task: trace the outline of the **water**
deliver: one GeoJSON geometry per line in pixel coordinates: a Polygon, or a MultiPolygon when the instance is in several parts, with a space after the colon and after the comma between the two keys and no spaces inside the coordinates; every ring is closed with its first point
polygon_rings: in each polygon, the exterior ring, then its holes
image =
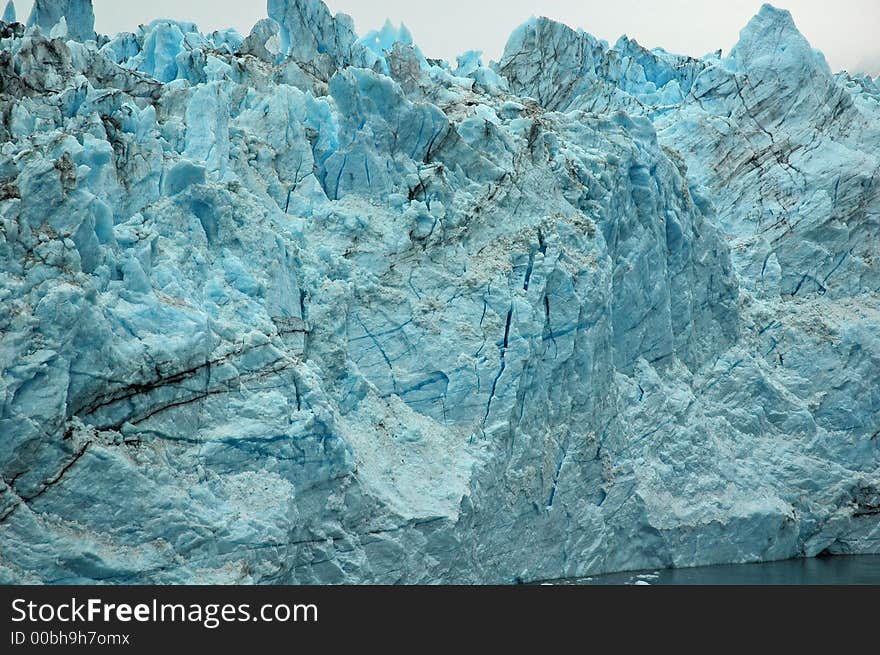
{"type": "Polygon", "coordinates": [[[728,565],[683,569],[646,571],[606,575],[570,581],[565,584],[580,585],[778,585],[880,585],[880,556],[836,556],[813,559],[802,559],[758,564],[728,565]]]}

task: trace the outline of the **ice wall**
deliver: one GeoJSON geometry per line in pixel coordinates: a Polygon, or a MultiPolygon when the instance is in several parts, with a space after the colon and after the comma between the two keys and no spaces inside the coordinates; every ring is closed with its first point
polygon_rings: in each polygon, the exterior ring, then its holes
{"type": "Polygon", "coordinates": [[[764,6],[732,53],[696,59],[651,50],[625,37],[612,46],[547,19],[534,19],[513,33],[502,61],[490,68],[469,52],[455,66],[423,58],[407,30],[387,27],[359,39],[350,20],[315,0],[269,1],[267,17],[246,37],[167,19],[110,37],[94,34],[91,2],[38,2],[28,26],[5,23],[0,35],[0,581],[52,583],[395,583],[532,581],[637,568],[725,563],[880,550],[880,331],[877,157],[880,91],[873,80],[832,74],[783,11],[764,6]]]}

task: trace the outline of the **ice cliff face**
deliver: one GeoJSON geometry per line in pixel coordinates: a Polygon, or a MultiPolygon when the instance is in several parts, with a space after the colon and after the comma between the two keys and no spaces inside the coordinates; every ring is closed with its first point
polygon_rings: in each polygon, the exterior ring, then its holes
{"type": "MultiPolygon", "coordinates": [[[[61,25],[59,36],[80,41],[94,40],[96,36],[94,25],[94,15],[91,0],[35,0],[31,15],[27,23],[29,27],[36,26],[48,34],[61,25]]],[[[8,7],[14,13],[14,7],[13,0],[10,0],[8,7]]]]}
{"type": "Polygon", "coordinates": [[[351,21],[314,0],[268,1],[268,16],[245,38],[231,31],[202,34],[190,23],[163,20],[111,38],[95,35],[91,2],[38,0],[28,25],[0,24],[0,578],[7,582],[207,583],[474,582],[529,581],[635,568],[753,561],[831,553],[880,552],[880,260],[880,158],[880,89],[873,80],[832,74],[785,13],[765,5],[729,55],[693,59],[645,49],[624,37],[614,47],[542,18],[516,30],[500,63],[486,68],[474,52],[453,66],[423,58],[406,30],[390,27],[358,39],[351,21]]]}

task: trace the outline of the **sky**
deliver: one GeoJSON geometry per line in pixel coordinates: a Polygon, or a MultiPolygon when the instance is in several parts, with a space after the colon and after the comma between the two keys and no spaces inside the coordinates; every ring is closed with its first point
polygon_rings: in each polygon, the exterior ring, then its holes
{"type": "MultiPolygon", "coordinates": [[[[760,7],[761,0],[551,0],[325,0],[332,10],[352,15],[359,35],[382,26],[386,18],[406,24],[426,56],[454,61],[455,56],[469,50],[483,50],[487,59],[498,59],[512,30],[531,16],[546,16],[585,30],[612,43],[624,33],[648,47],[662,47],[669,51],[698,57],[720,48],[726,52],[737,40],[739,32],[760,7]]],[[[880,44],[875,33],[880,24],[880,0],[776,0],[773,4],[791,11],[801,32],[827,57],[832,69],[880,74],[880,44]]],[[[150,0],[142,3],[129,0],[94,0],[97,31],[110,34],[130,30],[155,18],[174,18],[196,22],[203,31],[233,26],[246,35],[256,21],[266,16],[266,0],[150,0]]],[[[16,0],[19,20],[25,20],[34,0],[16,0]]]]}

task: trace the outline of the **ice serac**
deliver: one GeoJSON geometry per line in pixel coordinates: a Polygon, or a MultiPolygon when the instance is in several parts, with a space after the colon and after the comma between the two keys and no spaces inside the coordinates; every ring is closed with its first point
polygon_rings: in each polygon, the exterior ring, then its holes
{"type": "Polygon", "coordinates": [[[243,43],[240,49],[240,54],[253,56],[273,65],[279,58],[281,45],[279,25],[274,20],[266,18],[258,22],[243,43]]]}
{"type": "Polygon", "coordinates": [[[784,88],[793,89],[811,75],[821,75],[828,78],[831,72],[822,54],[812,49],[805,37],[799,32],[789,11],[776,8],[768,4],[764,4],[758,13],[741,33],[739,41],[731,51],[725,62],[734,70],[742,72],[757,71],[774,71],[781,77],[780,82],[784,88]]]}
{"type": "Polygon", "coordinates": [[[163,19],[97,43],[72,40],[76,14],[60,12],[49,29],[9,25],[0,39],[0,539],[0,583],[391,583],[535,581],[629,569],[769,560],[820,553],[880,553],[880,221],[880,89],[872,79],[831,73],[785,12],[763,7],[731,52],[698,59],[645,48],[626,36],[612,45],[547,19],[533,19],[514,33],[499,64],[486,67],[477,52],[464,53],[455,66],[423,58],[408,31],[387,26],[358,39],[349,20],[315,1],[275,1],[245,39],[231,30],[203,34],[190,22],[163,19]]]}
{"type": "Polygon", "coordinates": [[[2,17],[2,21],[6,23],[13,23],[17,21],[17,17],[15,5],[13,0],[8,0],[3,13],[2,17]]]}
{"type": "Polygon", "coordinates": [[[333,15],[321,0],[267,0],[268,16],[280,25],[281,54],[307,65],[310,71],[327,81],[336,70],[350,66],[370,67],[375,59],[358,40],[352,19],[346,14],[333,15]]]}
{"type": "Polygon", "coordinates": [[[62,19],[66,20],[68,38],[85,42],[96,38],[94,26],[95,19],[91,0],[35,0],[28,22],[28,26],[38,26],[47,36],[62,19]]]}

